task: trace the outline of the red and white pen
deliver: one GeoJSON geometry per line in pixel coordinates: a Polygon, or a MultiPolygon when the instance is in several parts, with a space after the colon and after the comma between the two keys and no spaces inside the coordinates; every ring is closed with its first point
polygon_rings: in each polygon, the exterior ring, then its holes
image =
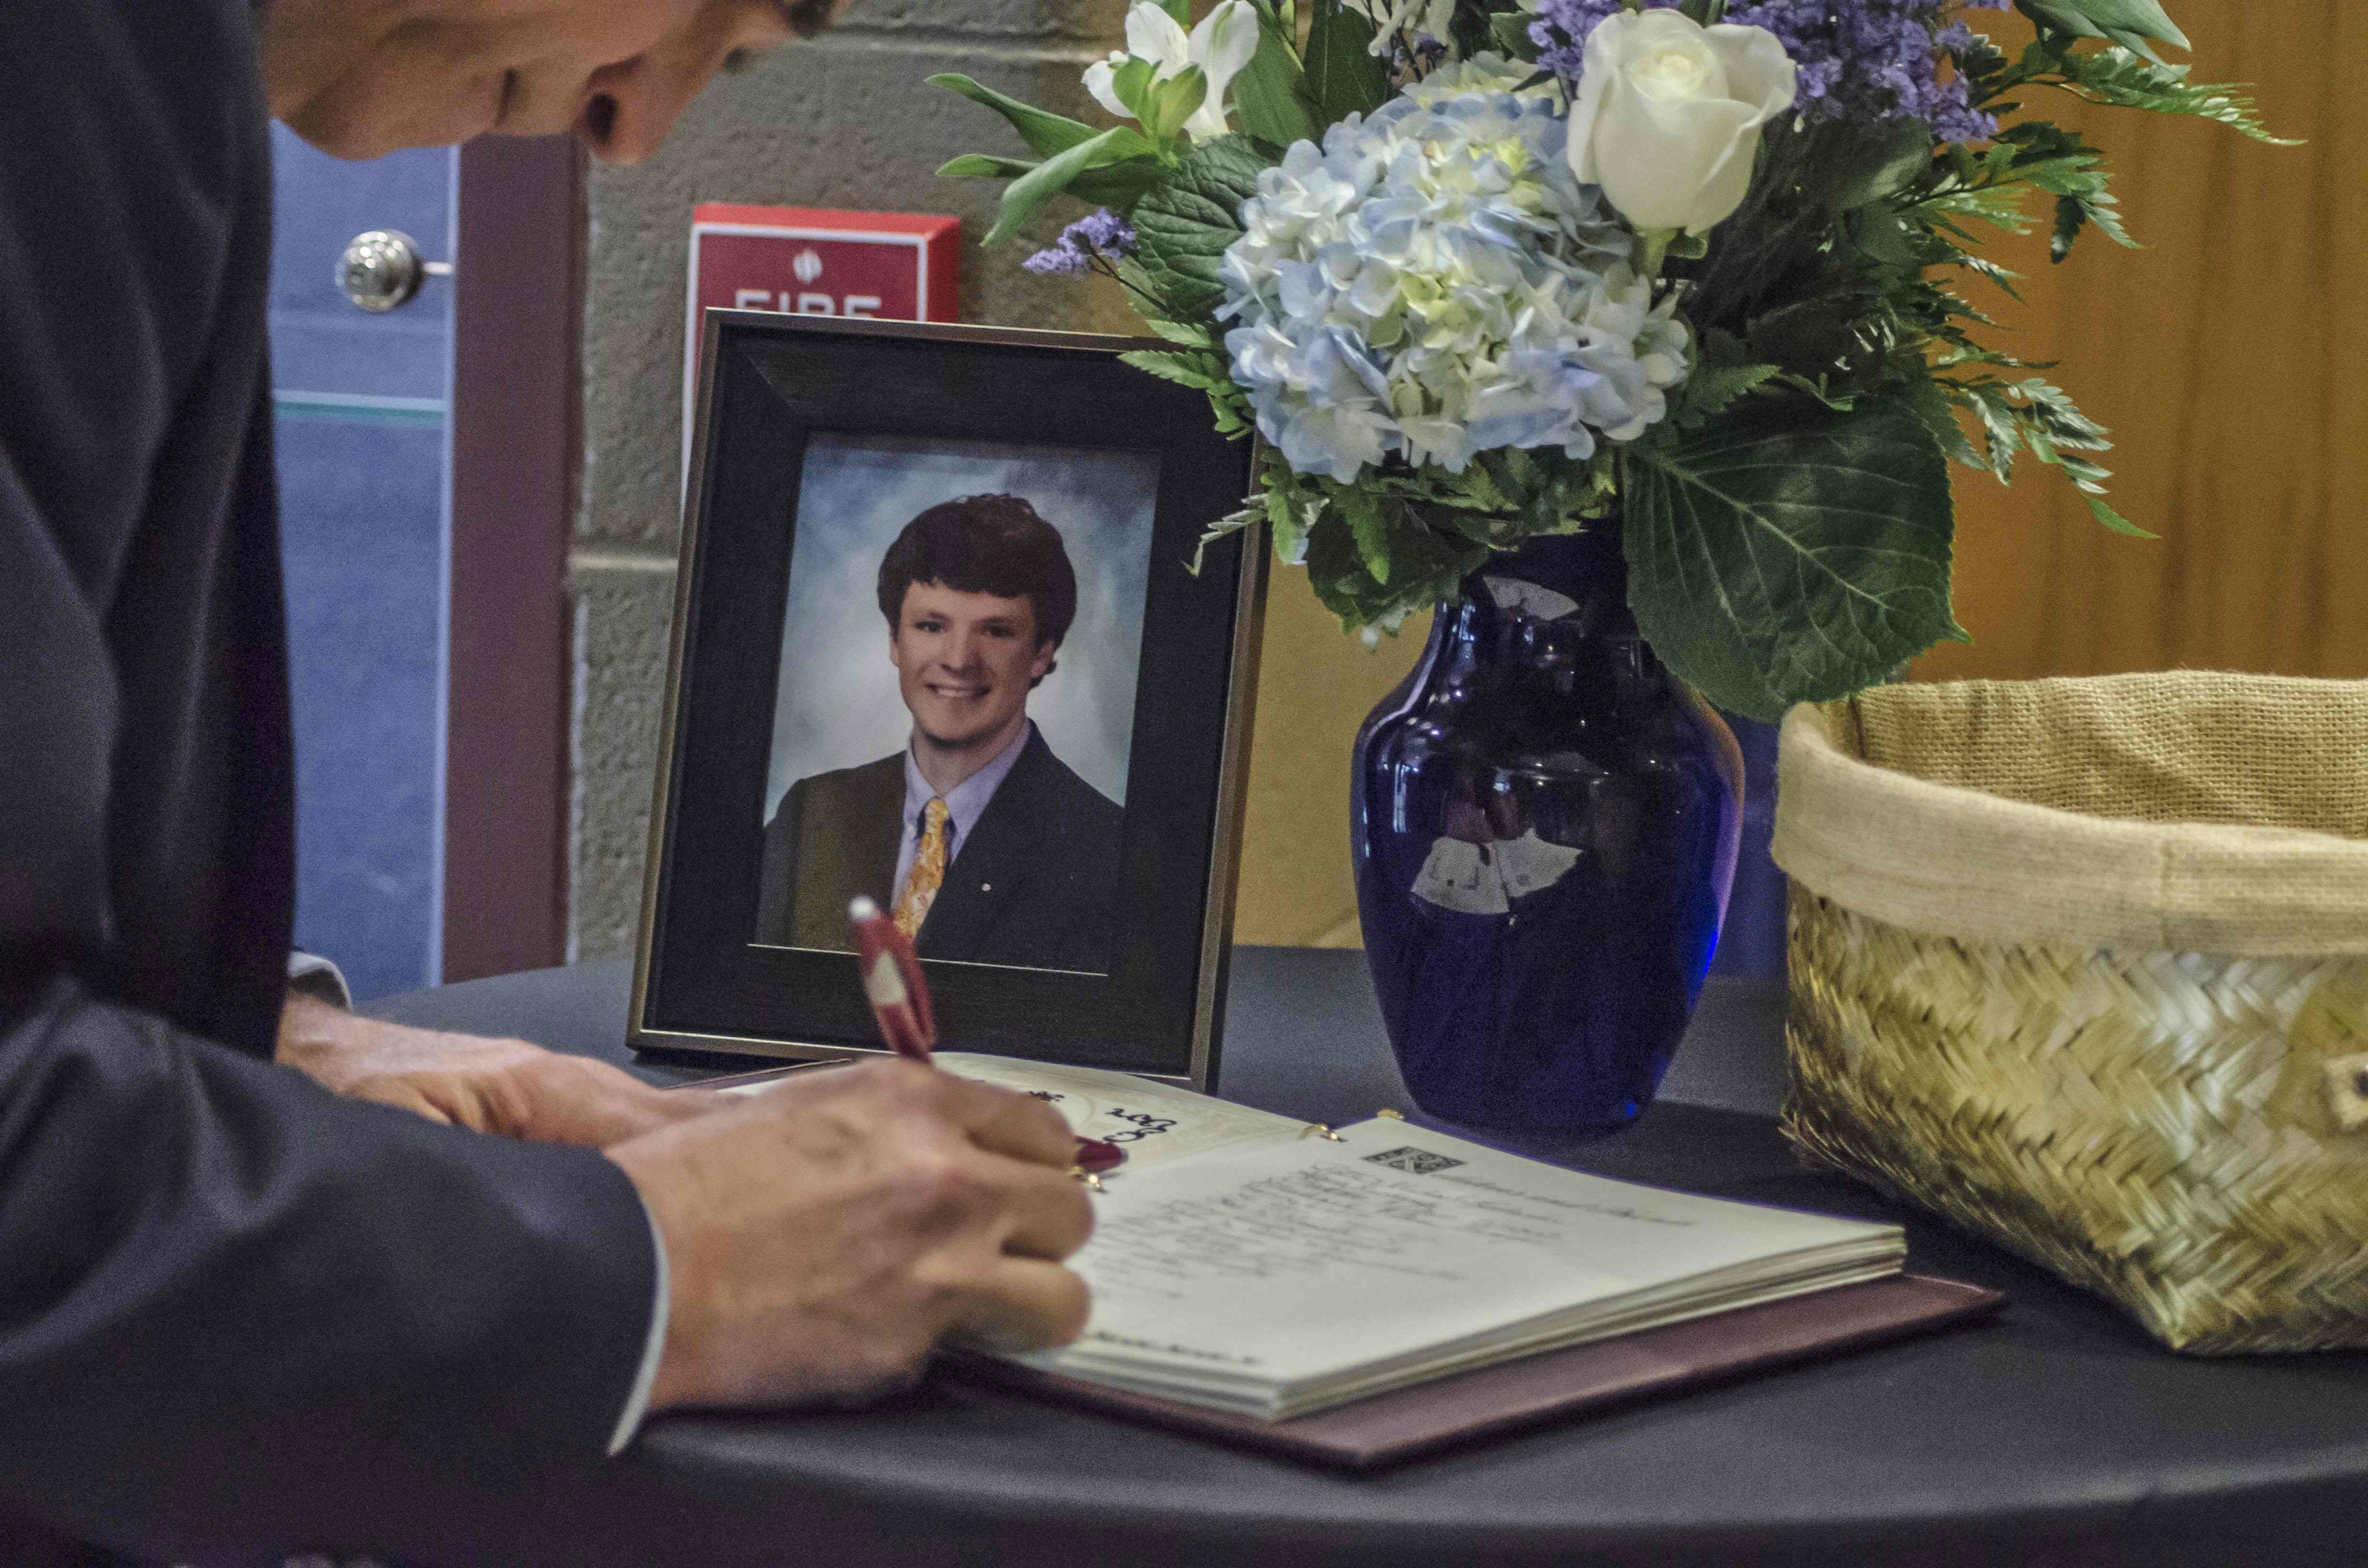
{"type": "Polygon", "coordinates": [[[850,932],[858,952],[866,996],[886,1043],[896,1054],[928,1064],[935,1043],[935,1026],[928,987],[910,941],[872,899],[860,895],[849,905],[850,932]]]}
{"type": "MultiPolygon", "coordinates": [[[[926,1064],[931,1062],[937,1037],[928,986],[911,941],[872,899],[859,895],[849,905],[850,931],[859,958],[866,996],[884,1040],[894,1053],[926,1064]]],[[[1124,1160],[1124,1150],[1105,1140],[1077,1138],[1075,1165],[1080,1174],[1093,1177],[1115,1168],[1124,1160]]]]}

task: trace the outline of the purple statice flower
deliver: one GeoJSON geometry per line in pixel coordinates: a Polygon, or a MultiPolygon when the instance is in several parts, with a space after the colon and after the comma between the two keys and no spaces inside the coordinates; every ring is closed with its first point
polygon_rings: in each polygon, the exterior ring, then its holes
{"type": "MultiPolygon", "coordinates": [[[[1806,121],[1846,119],[1864,123],[1904,118],[1924,121],[1943,141],[1977,141],[1996,134],[1995,119],[1973,108],[1962,79],[1941,79],[1940,51],[1970,43],[1972,31],[1948,15],[1960,7],[1950,0],[1742,0],[1727,6],[1725,21],[1767,28],[1778,38],[1799,71],[1795,112],[1806,121]]],[[[1622,7],[1620,0],[1543,0],[1530,36],[1541,46],[1540,65],[1574,83],[1583,70],[1585,36],[1605,17],[1622,7]]],[[[1962,0],[1965,8],[2001,9],[2008,0],[1962,0]]],[[[1671,7],[1677,0],[1643,0],[1648,8],[1671,7]]]]}
{"type": "Polygon", "coordinates": [[[1053,245],[1038,251],[1023,259],[1021,266],[1030,272],[1050,276],[1081,276],[1088,270],[1091,258],[1087,253],[1070,244],[1064,239],[1053,245]]]}
{"type": "Polygon", "coordinates": [[[1042,275],[1077,276],[1085,274],[1097,257],[1111,263],[1133,253],[1136,246],[1136,233],[1120,217],[1105,207],[1064,227],[1053,245],[1031,255],[1021,263],[1026,269],[1042,275]]]}
{"type": "MultiPolygon", "coordinates": [[[[1530,26],[1529,36],[1540,48],[1537,65],[1574,84],[1582,73],[1585,40],[1596,25],[1609,16],[1623,8],[1622,0],[1543,0],[1538,9],[1541,19],[1530,26]]],[[[1677,0],[1647,0],[1647,4],[1672,7],[1677,0]]]]}

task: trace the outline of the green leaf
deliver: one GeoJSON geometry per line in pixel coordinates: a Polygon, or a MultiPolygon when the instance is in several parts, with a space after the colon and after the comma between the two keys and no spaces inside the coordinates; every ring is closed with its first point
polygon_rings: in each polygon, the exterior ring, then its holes
{"type": "Polygon", "coordinates": [[[2051,240],[2051,259],[2059,263],[2065,260],[2079,233],[2091,222],[2112,239],[2128,248],[2139,248],[2123,226],[2109,181],[2104,153],[2086,143],[2079,134],[2044,122],[2020,125],[2003,134],[1987,160],[2000,182],[2024,182],[2057,198],[2051,240]]]}
{"type": "Polygon", "coordinates": [[[2185,51],[2192,46],[2156,0],[2017,0],[2017,7],[2041,27],[2083,38],[2100,38],[2158,62],[2148,40],[2161,40],[2185,51]]]}
{"type": "Polygon", "coordinates": [[[1292,471],[1279,449],[1263,446],[1259,450],[1264,472],[1266,509],[1276,557],[1286,564],[1299,565],[1304,562],[1310,528],[1321,505],[1320,499],[1304,492],[1304,480],[1292,471]]]}
{"type": "Polygon", "coordinates": [[[1925,211],[1976,218],[2014,235],[2028,233],[2032,222],[2023,204],[2023,193],[2014,185],[1965,187],[1945,186],[1918,203],[1925,211]]]}
{"type": "Polygon", "coordinates": [[[936,174],[940,177],[1017,178],[1034,169],[1037,162],[994,155],[962,154],[940,165],[936,174]]]}
{"type": "Polygon", "coordinates": [[[1765,363],[1745,363],[1732,366],[1700,366],[1685,384],[1679,403],[1669,415],[1680,428],[1695,427],[1724,413],[1730,405],[1782,373],[1780,366],[1765,363]]]}
{"type": "MultiPolygon", "coordinates": [[[[1155,157],[1137,156],[1086,171],[1071,179],[1065,188],[1067,193],[1088,204],[1125,212],[1167,175],[1167,166],[1155,157]]],[[[988,155],[966,154],[950,161],[936,171],[942,177],[1020,178],[1039,166],[1035,162],[988,155]]]]}
{"type": "Polygon", "coordinates": [[[2123,49],[2114,48],[2100,51],[2067,55],[2062,63],[2066,90],[2093,102],[2157,112],[2201,118],[2230,127],[2257,141],[2282,146],[2302,145],[2300,142],[2272,136],[2262,124],[2253,100],[2243,93],[2243,84],[2190,84],[2190,67],[2150,62],[2123,49]]]}
{"type": "Polygon", "coordinates": [[[2009,297],[2021,303],[2021,296],[2013,282],[2021,276],[1987,258],[1974,254],[1962,252],[1954,258],[1958,264],[1992,283],[2009,297]]]}
{"type": "Polygon", "coordinates": [[[1138,56],[1130,56],[1113,70],[1110,85],[1112,95],[1140,120],[1144,118],[1145,102],[1156,78],[1157,66],[1156,62],[1138,56]]]}
{"type": "Polygon", "coordinates": [[[1084,172],[1070,180],[1064,188],[1068,194],[1089,205],[1112,209],[1124,215],[1142,197],[1166,178],[1168,167],[1155,156],[1140,155],[1126,157],[1084,172]]]}
{"type": "Polygon", "coordinates": [[[1200,108],[1207,97],[1207,76],[1198,65],[1191,65],[1171,77],[1152,85],[1144,95],[1139,112],[1144,137],[1155,143],[1166,143],[1182,133],[1185,122],[1200,108]]]}
{"type": "Polygon", "coordinates": [[[1728,333],[1713,328],[1701,332],[1696,347],[1696,364],[1671,403],[1668,417],[1675,428],[1687,429],[1700,426],[1782,372],[1780,365],[1752,361],[1744,344],[1728,333]]]}
{"type": "Polygon", "coordinates": [[[1452,597],[1463,577],[1484,563],[1493,552],[1487,547],[1457,540],[1426,528],[1411,527],[1393,531],[1388,584],[1376,580],[1364,561],[1343,507],[1357,488],[1326,483],[1324,493],[1330,502],[1316,511],[1308,528],[1304,560],[1311,587],[1348,631],[1364,630],[1370,643],[1379,632],[1395,632],[1407,616],[1452,597]]]}
{"type": "Polygon", "coordinates": [[[1189,347],[1209,349],[1214,347],[1215,340],[1208,328],[1198,324],[1181,324],[1156,318],[1146,318],[1146,324],[1156,335],[1170,342],[1189,347]]]}
{"type": "Polygon", "coordinates": [[[1249,62],[1233,80],[1232,94],[1235,118],[1246,136],[1285,149],[1298,141],[1317,139],[1321,131],[1304,95],[1304,72],[1289,29],[1267,0],[1253,0],[1260,20],[1260,45],[1249,62]]]}
{"type": "Polygon", "coordinates": [[[1125,159],[1143,144],[1143,138],[1129,127],[1115,127],[1044,161],[1007,187],[999,203],[996,221],[982,243],[989,246],[1008,240],[1045,201],[1065,189],[1080,176],[1125,159]]]}
{"type": "Polygon", "coordinates": [[[1315,0],[1305,58],[1305,81],[1319,123],[1327,127],[1351,113],[1369,114],[1389,99],[1391,91],[1386,64],[1371,51],[1375,31],[1372,23],[1337,0],[1315,0]]]}
{"type": "Polygon", "coordinates": [[[2125,519],[2099,495],[2088,494],[2083,497],[2094,517],[2110,530],[2130,537],[2151,540],[2160,537],[2125,519]]]}
{"type": "Polygon", "coordinates": [[[1846,172],[1837,171],[1839,178],[1830,203],[1836,211],[1852,211],[1884,199],[1907,188],[1933,165],[1933,141],[1930,131],[1919,121],[1901,121],[1885,139],[1851,148],[1854,163],[1846,172]]]}
{"type": "Polygon", "coordinates": [[[1304,563],[1306,547],[1307,528],[1300,508],[1294,506],[1290,493],[1278,489],[1269,489],[1265,498],[1266,511],[1277,557],[1286,564],[1296,565],[1304,563]]]}
{"type": "Polygon", "coordinates": [[[1242,233],[1238,214],[1243,201],[1255,193],[1258,177],[1268,163],[1245,138],[1230,135],[1196,144],[1163,186],[1145,196],[1131,216],[1138,239],[1138,255],[1154,292],[1166,303],[1171,315],[1188,319],[1212,311],[1224,297],[1216,274],[1225,250],[1242,233]]]}
{"type": "Polygon", "coordinates": [[[1209,391],[1223,384],[1221,379],[1212,377],[1207,369],[1197,363],[1195,356],[1151,350],[1135,350],[1119,355],[1121,362],[1156,377],[1201,391],[1209,391]]]}
{"type": "Polygon", "coordinates": [[[2003,385],[1993,381],[1954,384],[1953,398],[1975,414],[1982,426],[1986,450],[1986,465],[2000,483],[2009,483],[2015,456],[2022,448],[2021,426],[2010,397],[2003,385]]]}
{"type": "Polygon", "coordinates": [[[1160,0],[1160,4],[1179,27],[1189,30],[1191,25],[1190,0],[1160,0]]]}
{"type": "Polygon", "coordinates": [[[1532,62],[1537,57],[1538,46],[1531,37],[1529,29],[1539,18],[1533,14],[1520,9],[1491,15],[1489,21],[1491,40],[1508,58],[1532,62]]]}
{"type": "Polygon", "coordinates": [[[1903,403],[1933,437],[1945,457],[1977,470],[1987,467],[1955,416],[1955,404],[1943,384],[1927,377],[1909,381],[1902,390],[1903,403]]]}
{"type": "Polygon", "coordinates": [[[1040,157],[1050,158],[1093,138],[1097,133],[1089,125],[1024,104],[958,73],[945,73],[926,77],[928,83],[962,95],[1002,114],[1040,157]]]}
{"type": "Polygon", "coordinates": [[[1386,586],[1390,578],[1391,563],[1389,531],[1379,499],[1371,490],[1350,486],[1339,496],[1338,506],[1348,521],[1360,560],[1375,583],[1386,586]]]}
{"type": "Polygon", "coordinates": [[[1772,722],[1793,702],[1838,698],[1884,679],[1902,663],[1944,638],[1964,639],[1951,612],[1949,592],[1952,514],[1946,467],[1931,432],[1905,406],[1872,399],[1846,415],[1791,399],[1753,403],[1713,430],[1668,450],[1629,449],[1622,477],[1631,606],[1647,642],[1674,671],[1720,705],[1772,722]]]}
{"type": "Polygon", "coordinates": [[[1210,547],[1253,526],[1262,518],[1262,513],[1256,505],[1247,505],[1209,525],[1198,540],[1192,556],[1187,565],[1188,572],[1196,578],[1202,574],[1206,552],[1210,547]]]}

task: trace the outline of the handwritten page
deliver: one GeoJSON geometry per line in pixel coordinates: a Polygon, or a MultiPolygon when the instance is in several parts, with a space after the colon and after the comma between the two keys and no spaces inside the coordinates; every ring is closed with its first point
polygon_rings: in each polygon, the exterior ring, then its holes
{"type": "Polygon", "coordinates": [[[1164,1171],[1157,1180],[1110,1190],[1099,1203],[1097,1233],[1075,1263],[1094,1290],[1093,1319],[1076,1346],[1028,1358],[1046,1369],[1188,1393],[1190,1385],[1282,1388],[1491,1343],[1537,1337],[1539,1323],[1581,1324],[1588,1309],[1679,1300],[1688,1283],[1711,1293],[1782,1273],[1806,1254],[1897,1258],[1896,1229],[1660,1191],[1540,1165],[1401,1123],[1375,1120],[1345,1130],[1340,1143],[1314,1139],[1247,1145],[1164,1171]]]}
{"type": "MultiPolygon", "coordinates": [[[[1299,1136],[1306,1125],[1291,1119],[1118,1072],[1041,1063],[989,1054],[941,1051],[933,1060],[945,1072],[1031,1095],[1058,1109],[1078,1135],[1110,1141],[1126,1151],[1126,1163],[1104,1180],[1108,1183],[1184,1156],[1258,1140],[1280,1141],[1299,1136]]],[[[730,1085],[718,1092],[746,1096],[771,1091],[785,1078],[730,1085]]]]}
{"type": "Polygon", "coordinates": [[[1087,1068],[1044,1064],[1006,1057],[965,1052],[939,1052],[934,1060],[943,1070],[1033,1096],[1058,1109],[1079,1135],[1115,1142],[1126,1152],[1126,1163],[1106,1181],[1111,1182],[1166,1162],[1251,1141],[1296,1138],[1305,1124],[1290,1119],[1123,1074],[1087,1068]]]}

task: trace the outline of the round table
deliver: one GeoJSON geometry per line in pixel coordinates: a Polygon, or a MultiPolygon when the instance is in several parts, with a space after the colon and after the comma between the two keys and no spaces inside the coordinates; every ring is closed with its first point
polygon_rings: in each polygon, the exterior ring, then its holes
{"type": "MultiPolygon", "coordinates": [[[[629,1456],[539,1483],[539,1494],[461,1501],[448,1525],[488,1562],[598,1565],[786,1563],[1140,1568],[1174,1564],[1445,1568],[1484,1563],[1918,1564],[2354,1564],[2368,1557],[2368,1356],[2192,1359],[2161,1351],[2112,1308],[1990,1248],[1907,1213],[1912,1267],[2002,1289],[2013,1303],[1993,1322],[1481,1444],[1365,1477],[1331,1472],[962,1382],[939,1380],[867,1411],[655,1418],[629,1456]]],[[[1713,983],[1658,1103],[1629,1131],[1584,1141],[1490,1140],[1604,1175],[1861,1217],[1893,1213],[1854,1183],[1799,1167],[1772,1121],[1781,1079],[1781,987],[1713,983]]],[[[1406,1101],[1356,953],[1249,949],[1235,953],[1220,1087],[1227,1096],[1297,1117],[1344,1121],[1406,1101]]],[[[626,1064],[656,1082],[687,1081],[754,1062],[634,1055],[622,1047],[630,968],[611,963],[529,973],[420,992],[365,1009],[402,1022],[521,1037],[626,1064]]]]}

